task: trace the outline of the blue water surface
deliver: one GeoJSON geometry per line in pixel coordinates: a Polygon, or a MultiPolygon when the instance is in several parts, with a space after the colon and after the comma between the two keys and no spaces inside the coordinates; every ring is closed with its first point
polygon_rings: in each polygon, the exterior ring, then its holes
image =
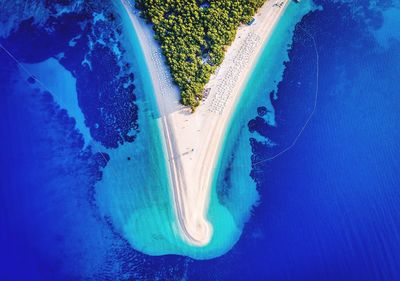
{"type": "MultiPolygon", "coordinates": [[[[116,148],[127,142],[133,143],[140,128],[137,116],[135,70],[123,57],[124,49],[119,43],[120,20],[109,1],[1,1],[5,18],[1,38],[0,63],[0,280],[308,280],[400,280],[400,130],[399,113],[400,109],[399,84],[400,64],[399,1],[331,1],[315,0],[320,8],[306,15],[296,27],[282,79],[273,93],[267,84],[261,93],[257,107],[247,109],[253,116],[246,121],[248,130],[256,136],[248,141],[252,147],[252,177],[257,183],[260,200],[239,241],[230,252],[216,259],[201,262],[178,256],[150,257],[135,251],[123,237],[115,231],[109,219],[100,216],[94,199],[95,185],[101,178],[109,156],[95,149],[96,143],[106,148],[116,148]],[[76,80],[76,95],[93,143],[86,145],[72,115],[55,102],[52,93],[19,65],[40,63],[54,57],[76,80]],[[273,101],[275,125],[268,121],[265,114],[267,101],[273,101]],[[29,4],[32,10],[23,9],[29,4]]],[[[260,73],[260,79],[267,77],[268,73],[260,73]]]]}

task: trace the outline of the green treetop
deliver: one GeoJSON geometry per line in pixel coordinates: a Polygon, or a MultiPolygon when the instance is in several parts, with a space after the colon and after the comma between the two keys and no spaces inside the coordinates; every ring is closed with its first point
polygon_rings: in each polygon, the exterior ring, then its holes
{"type": "Polygon", "coordinates": [[[152,24],[155,32],[155,38],[159,41],[174,80],[181,90],[181,100],[182,104],[189,106],[194,110],[200,103],[204,86],[208,81],[215,68],[223,62],[225,48],[230,45],[235,37],[238,26],[242,23],[247,23],[266,0],[212,0],[208,1],[194,0],[135,0],[135,6],[141,10],[142,16],[152,24]]]}

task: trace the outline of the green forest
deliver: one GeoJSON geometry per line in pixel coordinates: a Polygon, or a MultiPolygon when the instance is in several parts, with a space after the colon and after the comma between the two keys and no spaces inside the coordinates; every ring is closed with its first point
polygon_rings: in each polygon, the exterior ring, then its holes
{"type": "Polygon", "coordinates": [[[141,11],[141,15],[149,22],[153,24],[156,40],[159,41],[174,80],[181,90],[181,100],[182,104],[189,106],[194,110],[200,103],[204,86],[218,65],[222,63],[226,47],[230,45],[235,37],[237,29],[240,24],[249,22],[258,9],[266,0],[211,0],[207,1],[195,0],[135,0],[135,6],[141,11]]]}

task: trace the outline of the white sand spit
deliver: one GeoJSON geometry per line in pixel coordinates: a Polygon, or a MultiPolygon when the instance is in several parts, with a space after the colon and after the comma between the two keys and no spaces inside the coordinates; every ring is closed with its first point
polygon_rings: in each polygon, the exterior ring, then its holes
{"type": "Polygon", "coordinates": [[[132,24],[136,31],[149,69],[160,114],[158,118],[167,156],[170,179],[171,192],[180,234],[185,241],[198,247],[207,245],[212,237],[213,229],[207,218],[207,214],[213,175],[220,152],[223,139],[232,113],[250,73],[256,63],[263,47],[270,37],[277,23],[288,5],[289,0],[269,0],[263,5],[255,16],[255,21],[251,26],[243,25],[239,28],[236,38],[227,51],[223,62],[217,71],[211,78],[205,88],[208,93],[202,104],[195,113],[191,114],[189,109],[179,103],[180,98],[179,89],[173,84],[171,76],[162,56],[160,45],[153,39],[154,33],[150,25],[146,24],[126,0],[121,0],[129,14],[132,24]]]}

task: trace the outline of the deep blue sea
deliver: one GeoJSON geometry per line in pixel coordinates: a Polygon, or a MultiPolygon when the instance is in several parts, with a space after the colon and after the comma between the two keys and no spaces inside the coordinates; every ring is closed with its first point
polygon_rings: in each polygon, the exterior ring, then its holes
{"type": "Polygon", "coordinates": [[[347,281],[400,280],[400,36],[400,1],[314,1],[318,8],[304,16],[296,26],[291,43],[287,45],[289,59],[284,64],[283,76],[273,93],[265,86],[255,107],[248,107],[247,131],[256,137],[249,139],[252,150],[252,177],[256,181],[260,199],[238,242],[227,254],[211,260],[201,261],[174,255],[155,257],[137,252],[115,228],[110,218],[101,214],[95,199],[96,187],[110,158],[105,149],[117,149],[127,143],[135,144],[136,137],[141,130],[139,100],[143,93],[137,82],[138,70],[123,54],[127,51],[120,43],[123,33],[120,17],[111,1],[17,1],[1,0],[0,5],[0,281],[51,280],[178,280],[347,281]],[[274,125],[266,116],[268,104],[274,107],[274,125]]]}

